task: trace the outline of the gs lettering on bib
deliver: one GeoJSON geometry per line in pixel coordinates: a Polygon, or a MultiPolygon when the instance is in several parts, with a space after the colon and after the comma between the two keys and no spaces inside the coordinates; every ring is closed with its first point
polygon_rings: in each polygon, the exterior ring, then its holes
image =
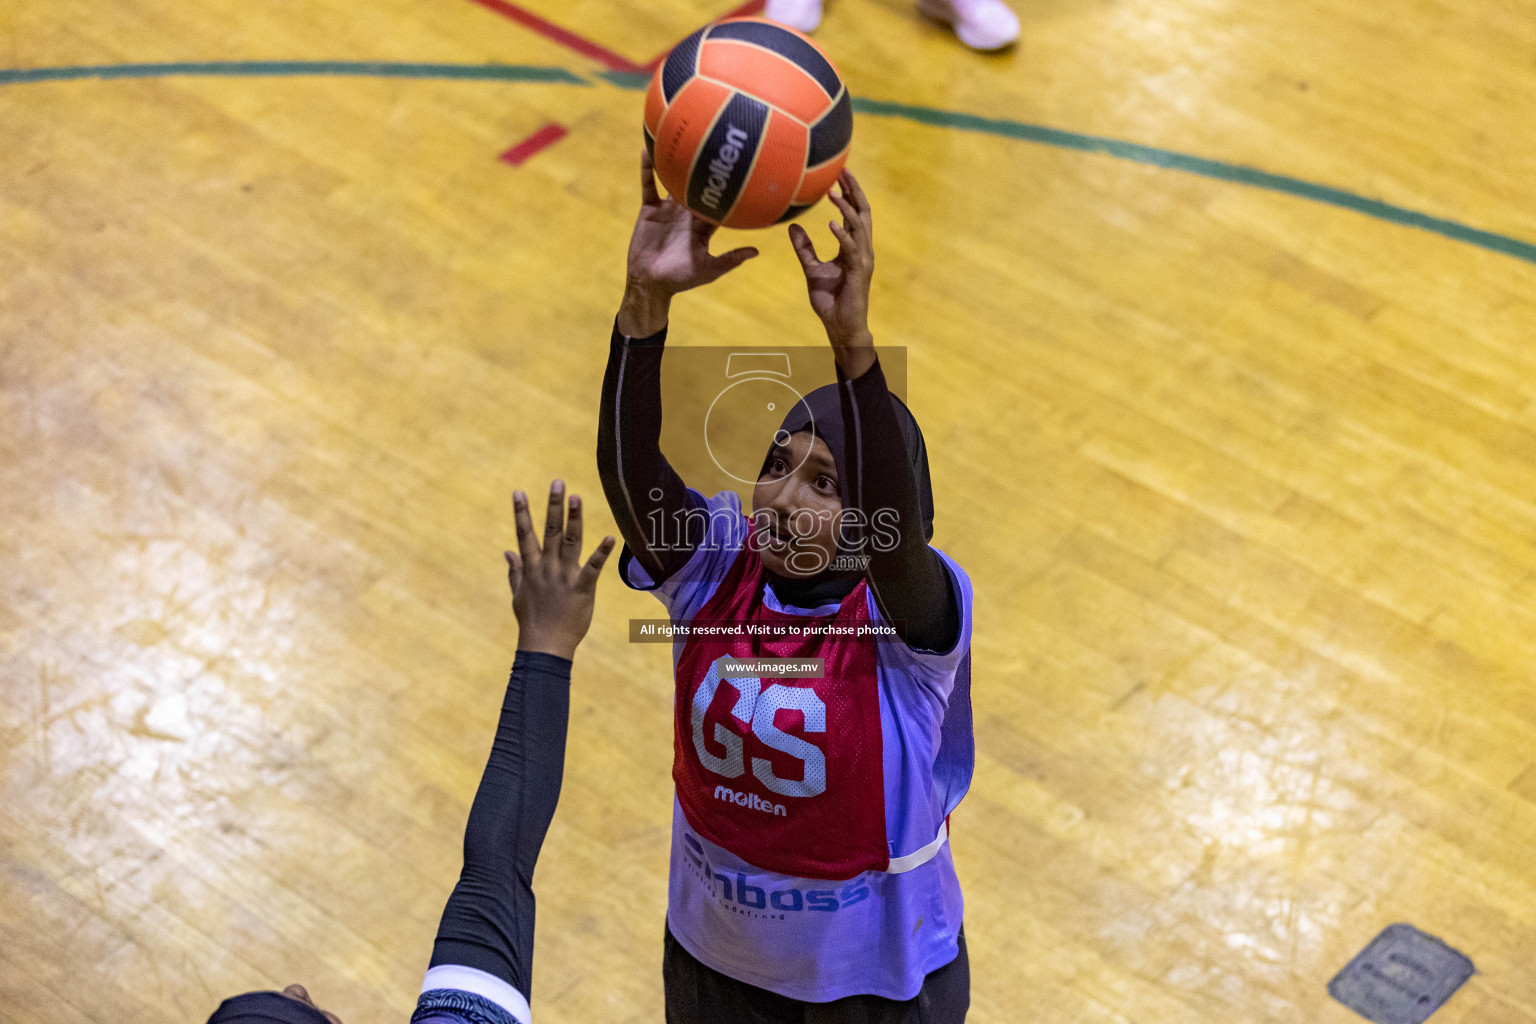
{"type": "Polygon", "coordinates": [[[764,568],[751,544],[743,544],[723,581],[690,622],[695,627],[721,622],[836,629],[795,636],[690,635],[676,663],[674,778],[680,805],[689,823],[706,838],[755,866],[791,876],[840,880],[889,866],[875,640],[858,638],[858,626],[868,623],[867,581],[861,581],[832,615],[810,616],[779,612],[763,604],[764,568]],[[728,678],[720,672],[723,659],[823,659],[823,678],[728,678]]]}

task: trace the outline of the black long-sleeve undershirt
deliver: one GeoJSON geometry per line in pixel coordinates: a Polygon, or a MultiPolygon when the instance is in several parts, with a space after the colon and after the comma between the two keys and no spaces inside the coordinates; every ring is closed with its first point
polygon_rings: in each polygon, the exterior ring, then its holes
{"type": "MultiPolygon", "coordinates": [[[[837,368],[845,428],[844,470],[851,476],[843,489],[851,506],[865,510],[896,509],[900,543],[883,553],[867,545],[869,582],[887,618],[902,625],[904,642],[916,649],[947,652],[959,638],[960,616],[947,570],[924,536],[916,482],[892,398],[877,359],[873,367],[851,381],[837,368]]],[[[688,489],[661,452],[661,367],[667,328],[645,338],[627,338],[614,323],[603,387],[598,430],[598,467],[604,490],[627,548],[654,582],[661,582],[686,563],[703,538],[704,517],[682,514],[696,505],[688,489]],[[687,524],[684,540],[665,549],[653,549],[643,524],[660,520],[687,524]]]]}
{"type": "Polygon", "coordinates": [[[885,552],[869,543],[862,549],[870,555],[867,570],[870,586],[889,620],[906,625],[902,637],[910,647],[930,651],[947,652],[958,640],[961,622],[949,574],[939,554],[926,542],[915,474],[908,456],[894,402],[877,356],[871,367],[850,380],[838,363],[837,374],[843,415],[845,450],[843,469],[849,478],[843,488],[851,506],[864,511],[866,520],[877,510],[892,509],[897,513],[898,544],[885,552]]]}
{"type": "Polygon", "coordinates": [[[569,714],[570,659],[540,652],[519,651],[515,656],[492,749],[466,824],[462,873],[444,909],[429,965],[459,965],[478,969],[506,981],[526,997],[531,997],[535,904],[531,883],[537,858],[554,813],[561,788],[569,714]]]}
{"type": "MultiPolygon", "coordinates": [[[[627,550],[639,563],[653,582],[661,583],[686,563],[703,539],[706,527],[703,516],[682,514],[697,506],[692,495],[660,450],[662,417],[661,365],[667,329],[645,338],[627,338],[614,323],[599,412],[597,457],[600,480],[627,550]],[[652,533],[641,524],[680,522],[685,525],[671,534],[683,534],[681,542],[662,547],[653,543],[652,533]]],[[[626,563],[621,552],[620,569],[626,563]]]]}

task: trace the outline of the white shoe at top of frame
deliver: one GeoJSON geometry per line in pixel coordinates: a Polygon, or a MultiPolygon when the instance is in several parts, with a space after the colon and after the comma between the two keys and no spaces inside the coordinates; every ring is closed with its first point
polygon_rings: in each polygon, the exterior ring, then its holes
{"type": "Polygon", "coordinates": [[[1020,23],[1015,13],[1001,0],[918,0],[917,7],[922,14],[950,25],[962,43],[975,50],[986,51],[998,50],[1016,41],[1020,34],[1020,23]]]}
{"type": "Polygon", "coordinates": [[[790,27],[804,33],[811,33],[818,27],[822,16],[822,0],[767,0],[764,15],[768,20],[790,27]]]}
{"type": "MultiPolygon", "coordinates": [[[[917,7],[922,14],[951,26],[962,43],[975,50],[986,51],[998,50],[1015,42],[1020,36],[1020,24],[1016,15],[1002,0],[918,0],[917,7]]],[[[822,0],[768,0],[764,12],[765,18],[810,34],[819,26],[823,7],[822,0]]]]}

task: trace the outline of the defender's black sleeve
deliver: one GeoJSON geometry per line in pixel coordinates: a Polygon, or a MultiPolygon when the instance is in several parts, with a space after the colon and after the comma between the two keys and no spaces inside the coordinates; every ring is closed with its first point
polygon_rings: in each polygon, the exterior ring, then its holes
{"type": "Polygon", "coordinates": [[[659,584],[684,565],[703,540],[707,523],[706,516],[686,513],[704,507],[668,463],[659,446],[662,420],[661,365],[667,329],[645,338],[629,338],[620,332],[615,318],[599,413],[597,454],[599,475],[610,507],[625,543],[619,564],[623,571],[630,556],[636,558],[653,582],[659,584]],[[665,546],[653,543],[652,530],[663,521],[665,546]]]}
{"type": "Polygon", "coordinates": [[[873,365],[857,378],[849,379],[838,364],[837,371],[844,423],[846,489],[850,501],[868,517],[881,509],[897,510],[899,544],[884,553],[867,543],[863,550],[871,556],[867,572],[871,588],[889,620],[907,623],[902,638],[913,649],[947,653],[960,638],[960,613],[947,567],[925,539],[914,468],[909,460],[896,409],[877,357],[873,365]]]}
{"type": "Polygon", "coordinates": [[[561,788],[569,712],[570,659],[540,652],[518,651],[511,672],[490,757],[472,805],[464,836],[464,863],[461,876],[444,909],[429,965],[463,965],[503,978],[526,997],[530,997],[535,914],[535,901],[531,883],[538,855],[554,813],[561,788]]]}

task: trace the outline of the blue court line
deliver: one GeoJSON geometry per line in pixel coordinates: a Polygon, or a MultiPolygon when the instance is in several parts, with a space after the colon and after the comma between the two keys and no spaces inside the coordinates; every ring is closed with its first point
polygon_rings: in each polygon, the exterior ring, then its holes
{"type": "MultiPolygon", "coordinates": [[[[854,98],[855,112],[1093,153],[1249,186],[1351,210],[1380,220],[1425,231],[1536,264],[1536,245],[1339,189],[1249,167],[1110,138],[1072,132],[1010,120],[878,100],[854,98]]],[[[97,78],[104,79],[199,75],[232,76],[346,76],[546,82],[590,86],[592,80],[561,67],[489,64],[481,65],[374,62],[307,62],[277,61],[139,64],[0,70],[0,85],[97,78]]],[[[650,75],[620,72],[600,72],[593,76],[626,90],[642,90],[648,86],[650,75]]]]}

